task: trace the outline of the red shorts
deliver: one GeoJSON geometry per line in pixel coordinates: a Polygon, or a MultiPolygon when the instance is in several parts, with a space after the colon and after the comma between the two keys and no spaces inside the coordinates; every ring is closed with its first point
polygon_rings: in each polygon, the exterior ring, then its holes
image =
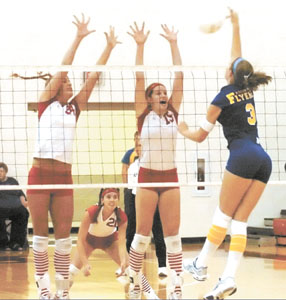
{"type": "MultiPolygon", "coordinates": [[[[70,171],[65,171],[67,170],[62,171],[58,170],[47,170],[43,168],[33,167],[30,169],[28,177],[28,184],[30,185],[34,185],[57,184],[73,184],[72,176],[70,171]]],[[[42,190],[28,189],[27,191],[27,195],[42,193],[49,194],[53,194],[53,196],[73,196],[73,189],[52,189],[42,190]]]]}
{"type": "Polygon", "coordinates": [[[104,250],[112,245],[114,241],[118,240],[118,232],[116,232],[106,237],[97,237],[88,233],[87,234],[86,240],[89,245],[95,249],[99,249],[104,250]]]}
{"type": "MultiPolygon", "coordinates": [[[[163,171],[148,169],[140,167],[138,177],[138,183],[148,183],[169,182],[178,182],[177,168],[172,169],[163,171]]],[[[161,193],[167,190],[177,188],[179,187],[173,187],[163,186],[161,187],[149,187],[145,189],[147,189],[155,191],[159,193],[161,193]]]]}

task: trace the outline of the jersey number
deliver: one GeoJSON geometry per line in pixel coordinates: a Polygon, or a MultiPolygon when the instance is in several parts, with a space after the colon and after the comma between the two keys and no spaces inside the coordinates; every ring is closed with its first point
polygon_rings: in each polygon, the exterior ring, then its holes
{"type": "Polygon", "coordinates": [[[247,120],[250,125],[255,125],[256,123],[256,118],[255,109],[253,105],[254,104],[248,103],[247,103],[245,107],[245,110],[250,113],[250,117],[247,118],[247,120]]]}
{"type": "Polygon", "coordinates": [[[116,219],[114,218],[110,218],[107,223],[106,225],[110,227],[116,227],[116,219]]]}

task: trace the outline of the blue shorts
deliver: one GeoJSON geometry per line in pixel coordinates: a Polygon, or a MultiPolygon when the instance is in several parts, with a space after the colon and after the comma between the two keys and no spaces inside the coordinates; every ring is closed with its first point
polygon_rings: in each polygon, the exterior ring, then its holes
{"type": "Polygon", "coordinates": [[[272,162],[269,156],[261,146],[262,145],[257,144],[250,140],[246,139],[239,139],[234,141],[229,145],[230,154],[229,158],[227,162],[226,169],[230,172],[238,176],[249,179],[253,179],[261,181],[267,183],[271,174],[272,168],[272,162]]]}

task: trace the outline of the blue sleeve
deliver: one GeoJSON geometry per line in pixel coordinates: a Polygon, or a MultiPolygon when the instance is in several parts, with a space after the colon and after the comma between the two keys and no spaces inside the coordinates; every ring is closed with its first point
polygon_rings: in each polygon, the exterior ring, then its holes
{"type": "Polygon", "coordinates": [[[220,107],[222,109],[229,105],[229,101],[227,100],[226,95],[224,91],[221,91],[213,100],[211,103],[213,105],[220,107]]]}
{"type": "Polygon", "coordinates": [[[123,163],[129,165],[130,161],[130,157],[132,153],[134,150],[134,148],[130,149],[125,153],[125,154],[121,161],[123,163]]]}

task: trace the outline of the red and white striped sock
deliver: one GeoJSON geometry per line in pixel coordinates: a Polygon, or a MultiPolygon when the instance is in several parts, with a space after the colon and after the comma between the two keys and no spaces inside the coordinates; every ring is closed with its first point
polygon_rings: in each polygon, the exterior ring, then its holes
{"type": "MultiPolygon", "coordinates": [[[[180,276],[183,271],[182,264],[182,252],[175,253],[171,253],[167,252],[168,261],[169,263],[170,269],[175,271],[177,276],[180,276]]],[[[174,292],[176,293],[180,293],[182,292],[181,285],[176,285],[175,288],[174,292]]]]}
{"type": "Polygon", "coordinates": [[[48,247],[48,237],[40,236],[33,236],[33,254],[34,258],[35,274],[36,281],[39,291],[39,296],[47,297],[50,291],[49,288],[48,272],[49,266],[48,253],[47,249],[48,247]],[[46,283],[47,284],[40,284],[43,286],[38,285],[40,281],[43,282],[42,281],[46,283]],[[42,280],[44,277],[45,275],[45,280],[42,280]]]}
{"type": "MultiPolygon", "coordinates": [[[[54,264],[56,273],[56,277],[57,273],[61,279],[59,280],[68,280],[69,278],[70,255],[71,249],[71,238],[67,238],[63,239],[57,239],[56,242],[56,246],[54,256],[54,264]]],[[[62,295],[63,297],[67,297],[68,293],[68,287],[63,290],[63,294],[62,295]]]]}
{"type": "MultiPolygon", "coordinates": [[[[131,245],[129,255],[130,269],[134,271],[138,275],[142,267],[144,257],[144,253],[140,253],[134,250],[131,245]]],[[[139,292],[140,288],[140,285],[136,282],[134,282],[134,288],[135,292],[137,289],[139,292]]]]}

